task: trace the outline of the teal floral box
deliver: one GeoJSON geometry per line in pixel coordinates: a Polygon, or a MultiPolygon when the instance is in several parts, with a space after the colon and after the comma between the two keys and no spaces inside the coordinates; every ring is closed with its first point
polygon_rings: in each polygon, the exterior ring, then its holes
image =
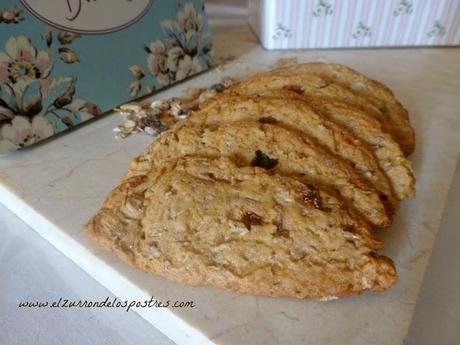
{"type": "Polygon", "coordinates": [[[94,118],[120,104],[155,91],[207,69],[212,65],[212,49],[203,0],[0,0],[0,154],[26,147],[94,118]]]}

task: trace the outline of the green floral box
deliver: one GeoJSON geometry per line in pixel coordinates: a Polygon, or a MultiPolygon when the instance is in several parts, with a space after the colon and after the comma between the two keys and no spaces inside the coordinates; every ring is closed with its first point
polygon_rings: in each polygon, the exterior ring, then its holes
{"type": "Polygon", "coordinates": [[[0,5],[0,154],[26,147],[94,118],[122,103],[155,91],[209,68],[212,63],[212,49],[203,0],[1,0],[0,5]]]}

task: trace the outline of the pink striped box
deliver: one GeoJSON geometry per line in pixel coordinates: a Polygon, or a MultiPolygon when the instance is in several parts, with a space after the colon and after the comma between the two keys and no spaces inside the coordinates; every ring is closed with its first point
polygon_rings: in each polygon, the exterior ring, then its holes
{"type": "Polygon", "coordinates": [[[248,0],[250,24],[259,37],[262,44],[266,49],[338,48],[342,47],[413,46],[460,45],[460,0],[282,0],[248,0]]]}

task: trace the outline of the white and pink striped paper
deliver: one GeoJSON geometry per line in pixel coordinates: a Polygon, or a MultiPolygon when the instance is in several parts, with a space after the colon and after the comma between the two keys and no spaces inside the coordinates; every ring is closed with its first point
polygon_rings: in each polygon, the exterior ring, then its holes
{"type": "Polygon", "coordinates": [[[460,0],[282,0],[249,0],[250,23],[258,35],[263,46],[267,49],[335,48],[342,47],[410,46],[451,45],[460,45],[460,0]]]}

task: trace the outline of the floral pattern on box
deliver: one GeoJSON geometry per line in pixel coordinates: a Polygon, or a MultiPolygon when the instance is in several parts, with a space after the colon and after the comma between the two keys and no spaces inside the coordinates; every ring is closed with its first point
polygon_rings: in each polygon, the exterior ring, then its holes
{"type": "Polygon", "coordinates": [[[355,30],[352,35],[352,37],[356,39],[360,38],[367,37],[371,36],[372,34],[370,26],[366,25],[363,21],[359,21],[359,22],[355,30]]]}
{"type": "Polygon", "coordinates": [[[397,16],[406,14],[412,14],[413,12],[413,4],[411,0],[400,0],[400,2],[398,6],[393,12],[394,16],[397,16]]]}
{"type": "Polygon", "coordinates": [[[17,24],[24,19],[21,14],[22,10],[15,8],[1,8],[0,6],[0,24],[17,24]]]}
{"type": "Polygon", "coordinates": [[[316,17],[331,15],[333,14],[333,10],[330,1],[326,0],[318,0],[318,1],[315,6],[315,10],[313,12],[313,16],[316,17]]]}
{"type": "Polygon", "coordinates": [[[445,35],[446,33],[446,29],[444,25],[439,22],[441,21],[436,20],[432,28],[428,33],[427,35],[429,38],[437,36],[441,37],[445,35]]]}
{"type": "Polygon", "coordinates": [[[80,99],[73,99],[76,89],[74,76],[56,76],[52,74],[53,62],[49,54],[44,50],[38,50],[26,36],[12,36],[6,43],[4,51],[0,51],[0,152],[8,152],[31,145],[98,115],[100,111],[94,103],[80,99]]]}
{"type": "Polygon", "coordinates": [[[281,38],[290,38],[292,37],[292,33],[291,29],[281,23],[278,23],[275,30],[273,37],[274,40],[277,40],[281,38]]]}
{"type": "MultiPolygon", "coordinates": [[[[206,18],[203,0],[174,1],[164,0],[146,1],[146,13],[125,29],[103,34],[88,35],[55,27],[40,20],[17,0],[3,0],[0,6],[0,154],[24,148],[88,121],[135,97],[140,97],[208,69],[212,64],[212,46],[206,18]]],[[[81,1],[81,11],[90,10],[93,2],[81,1]]]]}
{"type": "Polygon", "coordinates": [[[156,87],[149,83],[148,78],[144,71],[148,70],[151,77],[155,78],[160,85],[166,86],[201,72],[212,66],[212,54],[213,54],[210,34],[204,30],[202,11],[197,10],[193,4],[191,3],[185,5],[183,9],[177,13],[177,17],[173,20],[166,19],[161,22],[161,27],[166,37],[152,41],[149,45],[144,48],[147,54],[145,68],[138,64],[128,67],[134,78],[129,87],[130,96],[136,96],[143,88],[144,83],[150,92],[156,87]]]}
{"type": "Polygon", "coordinates": [[[268,49],[336,48],[345,47],[415,46],[434,45],[460,45],[460,1],[454,0],[429,0],[425,1],[409,0],[343,0],[248,0],[252,3],[260,3],[250,7],[265,9],[259,13],[254,12],[259,18],[250,21],[251,25],[261,24],[253,30],[261,34],[260,40],[263,46],[268,49]]]}

